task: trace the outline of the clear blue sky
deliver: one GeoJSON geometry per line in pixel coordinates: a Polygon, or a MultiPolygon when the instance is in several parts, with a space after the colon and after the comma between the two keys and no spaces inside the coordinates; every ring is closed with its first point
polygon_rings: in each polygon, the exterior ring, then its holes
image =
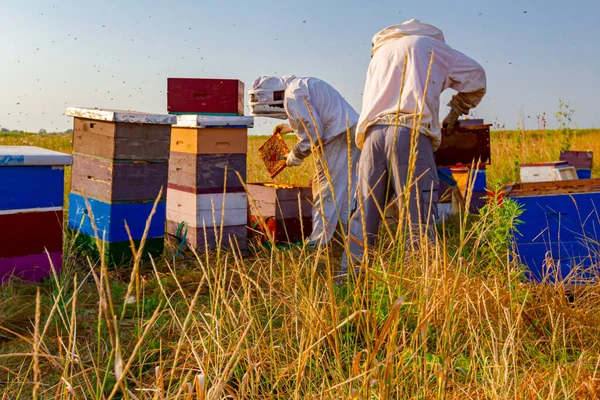
{"type": "MultiPolygon", "coordinates": [[[[62,114],[67,106],[86,106],[166,113],[166,78],[171,77],[197,77],[236,78],[245,81],[247,91],[256,77],[265,74],[289,74],[320,77],[332,84],[359,110],[366,71],[370,58],[371,37],[382,28],[414,17],[437,26],[444,31],[448,44],[472,57],[485,67],[488,79],[488,94],[473,114],[491,123],[496,121],[510,128],[516,127],[520,109],[524,110],[527,128],[536,128],[536,114],[546,112],[550,126],[556,126],[554,115],[560,98],[575,108],[574,122],[580,127],[600,127],[600,22],[600,1],[513,0],[495,1],[430,1],[348,0],[343,1],[305,0],[296,2],[233,0],[160,1],[154,0],[93,1],[81,0],[0,0],[0,126],[31,131],[43,128],[52,131],[70,129],[72,120],[62,114]]],[[[268,133],[273,123],[261,118],[252,133],[268,133]]]]}

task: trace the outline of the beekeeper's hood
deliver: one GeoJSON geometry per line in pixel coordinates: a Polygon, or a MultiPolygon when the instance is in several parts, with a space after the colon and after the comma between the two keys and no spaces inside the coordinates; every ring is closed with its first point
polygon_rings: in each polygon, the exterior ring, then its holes
{"type": "Polygon", "coordinates": [[[445,42],[443,32],[439,29],[431,25],[421,23],[418,19],[412,19],[401,24],[388,27],[376,34],[373,38],[372,45],[373,45],[371,55],[374,55],[377,50],[390,41],[407,36],[426,36],[445,42]]]}
{"type": "Polygon", "coordinates": [[[258,116],[287,119],[287,116],[284,107],[284,97],[285,91],[289,83],[297,77],[293,76],[276,77],[274,76],[261,76],[254,81],[252,88],[249,92],[250,98],[249,104],[251,109],[251,114],[258,116]]]}

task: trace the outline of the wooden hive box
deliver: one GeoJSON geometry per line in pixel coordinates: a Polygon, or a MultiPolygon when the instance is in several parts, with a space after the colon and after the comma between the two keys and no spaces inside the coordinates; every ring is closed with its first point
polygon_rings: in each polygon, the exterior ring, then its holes
{"type": "Polygon", "coordinates": [[[600,206],[600,178],[590,180],[579,180],[529,183],[517,183],[510,186],[506,196],[517,203],[523,208],[523,212],[519,218],[523,223],[517,226],[517,231],[514,235],[514,249],[521,263],[527,266],[529,278],[537,282],[554,282],[566,279],[571,283],[589,283],[597,281],[600,262],[600,217],[598,213],[600,206]]]}
{"type": "Polygon", "coordinates": [[[175,116],[129,111],[81,108],[68,108],[65,114],[74,117],[74,163],[72,173],[72,189],[69,208],[69,228],[73,230],[82,251],[97,253],[90,216],[93,215],[109,261],[117,264],[133,257],[125,230],[125,220],[130,226],[133,241],[139,242],[142,238],[144,226],[161,188],[163,193],[152,221],[152,228],[147,237],[144,256],[157,255],[162,252],[166,219],[166,190],[168,183],[168,167],[171,127],[177,121],[175,116]],[[88,198],[89,210],[84,199],[88,198]]]}
{"type": "Polygon", "coordinates": [[[312,189],[308,187],[303,187],[291,185],[268,183],[248,183],[247,188],[249,200],[251,220],[251,225],[254,231],[253,235],[264,241],[265,239],[273,241],[277,244],[294,243],[302,240],[308,236],[312,230],[312,189]]]}
{"type": "Polygon", "coordinates": [[[167,108],[169,113],[211,114],[230,115],[244,115],[244,84],[240,80],[230,79],[181,78],[168,78],[167,83],[167,108]]]}
{"type": "Polygon", "coordinates": [[[63,223],[64,179],[64,166],[72,164],[70,155],[35,147],[23,146],[0,146],[0,220],[0,282],[4,282],[12,276],[31,281],[39,281],[50,276],[53,267],[59,273],[62,265],[63,223]]]}
{"type": "Polygon", "coordinates": [[[484,124],[482,120],[460,120],[458,125],[451,134],[448,134],[445,129],[442,129],[442,141],[440,146],[435,153],[435,162],[438,167],[450,167],[460,165],[466,165],[470,166],[473,162],[479,162],[487,164],[491,164],[490,137],[490,124],[484,124]]]}

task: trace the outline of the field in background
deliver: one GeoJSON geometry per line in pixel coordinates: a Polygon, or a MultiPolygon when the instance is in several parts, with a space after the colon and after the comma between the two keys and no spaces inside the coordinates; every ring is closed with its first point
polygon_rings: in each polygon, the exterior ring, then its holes
{"type": "MultiPolygon", "coordinates": [[[[65,274],[37,286],[11,282],[0,289],[0,390],[6,398],[122,398],[131,399],[286,398],[366,399],[371,398],[546,398],[577,399],[597,398],[600,394],[600,289],[595,284],[567,299],[564,285],[530,285],[522,282],[519,267],[510,261],[507,238],[515,209],[492,206],[477,217],[455,218],[440,229],[441,240],[436,247],[405,254],[394,226],[384,226],[383,239],[369,261],[366,275],[339,288],[330,280],[339,263],[339,248],[312,250],[300,247],[285,249],[256,247],[243,259],[236,251],[197,256],[192,251],[173,259],[178,243],[169,242],[163,259],[112,270],[75,257],[70,242],[66,244],[65,274]]],[[[562,132],[497,132],[492,132],[492,164],[488,170],[488,181],[503,184],[518,179],[518,163],[558,160],[562,132]]],[[[70,135],[28,135],[0,134],[0,145],[34,145],[70,153],[70,135]]],[[[600,131],[579,131],[572,140],[572,150],[590,150],[597,154],[592,175],[600,176],[600,131]]],[[[269,180],[256,151],[265,137],[249,138],[248,182],[269,180]]],[[[306,185],[312,177],[312,163],[307,161],[303,167],[285,170],[276,181],[306,185]]],[[[293,146],[294,135],[287,136],[288,143],[293,146]]]]}

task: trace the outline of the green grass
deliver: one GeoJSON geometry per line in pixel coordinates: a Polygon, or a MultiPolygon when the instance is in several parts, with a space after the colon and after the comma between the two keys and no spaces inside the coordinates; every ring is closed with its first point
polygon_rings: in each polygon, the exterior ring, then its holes
{"type": "MultiPolygon", "coordinates": [[[[0,289],[0,387],[7,398],[121,398],[134,399],[283,398],[287,399],[410,398],[595,398],[600,392],[600,291],[597,284],[577,293],[572,302],[567,301],[564,285],[549,286],[524,284],[518,266],[509,261],[508,244],[504,234],[515,211],[490,206],[481,217],[455,218],[440,228],[440,243],[402,256],[395,224],[383,229],[382,241],[365,266],[366,274],[342,287],[333,286],[331,277],[339,263],[340,245],[315,251],[300,247],[284,251],[256,246],[244,258],[237,252],[197,254],[190,251],[174,260],[177,244],[169,241],[163,258],[112,270],[77,257],[67,242],[64,274],[39,285],[27,285],[12,281],[0,289]]],[[[492,166],[488,169],[489,178],[501,184],[515,179],[514,161],[518,155],[520,162],[557,159],[558,133],[524,133],[521,147],[515,146],[515,132],[494,132],[492,136],[492,166]]],[[[28,144],[70,152],[70,136],[1,135],[0,144],[28,144]]],[[[251,137],[249,145],[248,182],[269,180],[255,151],[265,138],[251,137]]],[[[600,151],[600,131],[579,132],[573,140],[573,149],[600,151]]],[[[286,170],[277,181],[306,184],[312,175],[310,159],[303,167],[286,170]]]]}

